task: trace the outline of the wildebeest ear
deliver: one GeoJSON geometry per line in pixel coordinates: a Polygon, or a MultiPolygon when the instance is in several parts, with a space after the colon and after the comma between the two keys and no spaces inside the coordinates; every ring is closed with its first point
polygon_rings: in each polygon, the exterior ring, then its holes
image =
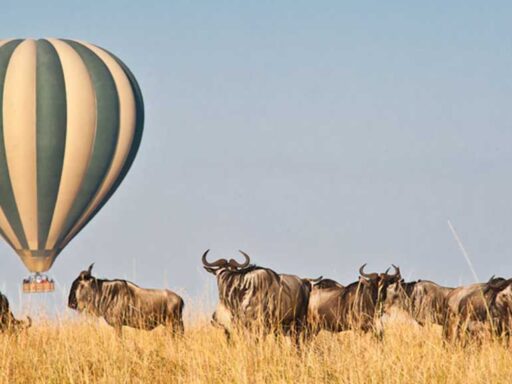
{"type": "Polygon", "coordinates": [[[203,267],[206,271],[215,275],[217,270],[216,268],[212,268],[207,266],[203,266],[203,267]]]}

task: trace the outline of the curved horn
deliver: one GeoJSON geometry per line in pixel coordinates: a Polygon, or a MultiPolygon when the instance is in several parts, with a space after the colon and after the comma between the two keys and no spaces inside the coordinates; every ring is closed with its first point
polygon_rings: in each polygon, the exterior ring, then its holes
{"type": "Polygon", "coordinates": [[[89,267],[87,271],[89,275],[91,275],[92,269],[94,265],[94,261],[89,267]]]}
{"type": "Polygon", "coordinates": [[[312,278],[306,279],[313,284],[315,284],[319,282],[323,279],[323,276],[319,276],[318,278],[312,278]]]}
{"type": "Polygon", "coordinates": [[[393,278],[401,276],[400,268],[393,264],[392,265],[395,271],[394,275],[388,275],[388,276],[393,278]]]}
{"type": "Polygon", "coordinates": [[[27,316],[27,319],[25,325],[25,329],[27,329],[31,327],[32,325],[32,320],[30,316],[27,316]]]}
{"type": "Polygon", "coordinates": [[[238,251],[244,256],[245,260],[242,264],[238,263],[235,259],[230,259],[229,262],[229,266],[232,268],[244,268],[248,266],[250,262],[250,257],[244,252],[240,250],[238,251]]]}
{"type": "Polygon", "coordinates": [[[250,262],[250,257],[244,252],[240,250],[238,251],[243,255],[245,259],[244,263],[240,264],[239,263],[235,261],[238,265],[236,265],[240,268],[244,268],[248,266],[250,262]]]}
{"type": "Polygon", "coordinates": [[[369,279],[375,279],[379,276],[375,273],[372,273],[368,274],[364,272],[364,269],[367,263],[365,263],[359,268],[359,272],[361,276],[366,278],[369,279]]]}
{"type": "Polygon", "coordinates": [[[223,266],[227,264],[227,260],[225,259],[220,259],[211,263],[206,260],[206,257],[210,250],[209,249],[205,251],[201,259],[204,266],[209,267],[219,267],[223,266]]]}

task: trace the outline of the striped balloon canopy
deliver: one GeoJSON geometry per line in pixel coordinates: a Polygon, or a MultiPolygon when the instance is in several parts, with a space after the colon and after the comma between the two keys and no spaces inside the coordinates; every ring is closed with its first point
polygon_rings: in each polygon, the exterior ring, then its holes
{"type": "Polygon", "coordinates": [[[115,191],[127,173],[137,153],[143,130],[143,100],[138,84],[126,65],[106,50],[85,42],[60,39],[0,40],[0,234],[16,252],[30,272],[46,272],[62,250],[98,212],[115,191]]]}

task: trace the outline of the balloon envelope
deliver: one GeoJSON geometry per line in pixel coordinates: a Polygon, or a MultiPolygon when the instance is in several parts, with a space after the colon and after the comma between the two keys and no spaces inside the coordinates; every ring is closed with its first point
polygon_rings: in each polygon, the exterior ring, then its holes
{"type": "Polygon", "coordinates": [[[115,191],[131,166],[139,147],[143,128],[143,100],[138,84],[129,69],[115,56],[103,49],[85,42],[56,39],[24,40],[0,40],[0,234],[14,249],[31,272],[43,272],[49,269],[57,256],[69,242],[92,218],[115,191]]]}

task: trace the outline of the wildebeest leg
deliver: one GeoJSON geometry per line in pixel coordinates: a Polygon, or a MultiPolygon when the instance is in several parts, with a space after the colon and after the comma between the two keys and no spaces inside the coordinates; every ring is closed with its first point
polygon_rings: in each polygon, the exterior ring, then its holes
{"type": "Polygon", "coordinates": [[[294,328],[295,336],[295,342],[298,348],[299,347],[306,346],[315,334],[311,330],[307,320],[302,320],[301,322],[297,324],[294,328]]]}
{"type": "Polygon", "coordinates": [[[180,319],[174,319],[173,324],[172,322],[173,335],[182,336],[184,335],[184,326],[183,321],[180,317],[180,319]]]}
{"type": "Polygon", "coordinates": [[[220,328],[218,327],[222,328],[226,338],[227,343],[230,344],[231,342],[231,334],[228,328],[217,322],[213,319],[212,318],[211,323],[214,327],[220,328]]]}
{"type": "Polygon", "coordinates": [[[457,322],[457,325],[455,329],[454,340],[455,341],[461,342],[463,346],[466,346],[469,334],[468,329],[469,322],[467,319],[462,321],[462,319],[457,322]]]}
{"type": "MultiPolygon", "coordinates": [[[[427,323],[427,322],[426,318],[414,318],[413,316],[414,321],[419,325],[422,327],[425,327],[427,323]]],[[[433,323],[435,323],[434,321],[433,323]]]]}
{"type": "Polygon", "coordinates": [[[309,343],[320,331],[321,330],[316,327],[312,326],[308,324],[305,324],[302,329],[302,338],[304,342],[305,343],[309,343]]]}
{"type": "Polygon", "coordinates": [[[230,331],[226,328],[224,328],[224,332],[226,339],[227,343],[230,344],[232,343],[232,340],[230,331]]]}
{"type": "Polygon", "coordinates": [[[213,327],[219,327],[223,329],[228,344],[232,343],[231,342],[231,330],[234,329],[234,324],[232,315],[230,311],[222,304],[218,304],[216,309],[212,316],[211,323],[213,327]]]}
{"type": "Polygon", "coordinates": [[[165,320],[159,323],[164,326],[164,328],[168,334],[172,337],[180,337],[184,335],[184,327],[182,319],[172,318],[165,320]]]}
{"type": "Polygon", "coordinates": [[[510,333],[510,329],[508,325],[501,320],[497,320],[493,325],[492,331],[493,330],[495,334],[495,335],[501,339],[505,346],[509,346],[510,333]]]}
{"type": "Polygon", "coordinates": [[[184,335],[184,331],[183,314],[184,304],[183,300],[180,300],[179,305],[175,306],[175,307],[172,313],[172,325],[173,335],[177,335],[182,336],[184,335]]]}
{"type": "Polygon", "coordinates": [[[384,337],[384,327],[381,316],[380,318],[375,319],[373,329],[374,335],[378,341],[382,341],[384,337]]]}
{"type": "Polygon", "coordinates": [[[383,329],[382,324],[379,326],[377,326],[378,321],[377,320],[371,321],[370,319],[366,318],[364,319],[360,319],[360,321],[359,326],[354,329],[359,329],[359,331],[361,331],[366,334],[370,332],[372,332],[373,336],[378,340],[381,341],[383,338],[383,329]]]}
{"type": "Polygon", "coordinates": [[[280,335],[284,335],[290,337],[290,338],[297,350],[300,350],[301,344],[300,326],[295,323],[291,323],[293,324],[284,324],[280,326],[282,327],[277,328],[277,326],[274,330],[274,334],[277,338],[280,335]]]}
{"type": "Polygon", "coordinates": [[[303,347],[309,340],[308,334],[307,330],[306,330],[301,327],[296,327],[293,331],[292,336],[294,343],[295,346],[298,351],[302,351],[303,347]]]}
{"type": "Polygon", "coordinates": [[[508,326],[504,332],[504,337],[503,335],[504,343],[504,344],[507,348],[510,344],[510,328],[509,330],[508,326]]]}
{"type": "Polygon", "coordinates": [[[120,324],[114,324],[113,327],[115,331],[117,337],[122,338],[122,325],[120,324]]]}
{"type": "Polygon", "coordinates": [[[448,343],[454,342],[457,337],[457,332],[458,334],[460,320],[456,314],[449,312],[445,316],[443,323],[443,340],[448,343]]]}
{"type": "Polygon", "coordinates": [[[224,332],[226,339],[227,343],[230,344],[231,342],[231,334],[228,328],[222,324],[218,322],[216,315],[216,313],[214,313],[210,322],[212,326],[218,328],[222,328],[224,332]]]}

